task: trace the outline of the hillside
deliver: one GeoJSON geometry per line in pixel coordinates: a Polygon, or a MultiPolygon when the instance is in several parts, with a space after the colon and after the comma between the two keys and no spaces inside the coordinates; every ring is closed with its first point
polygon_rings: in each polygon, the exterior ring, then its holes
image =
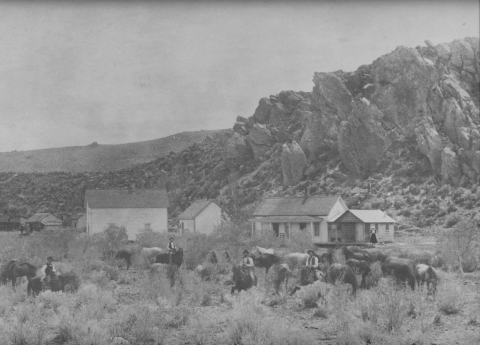
{"type": "Polygon", "coordinates": [[[480,191],[478,177],[480,173],[479,90],[479,38],[467,38],[449,43],[434,45],[426,40],[427,46],[412,48],[400,47],[353,72],[314,73],[312,92],[283,91],[262,99],[251,117],[238,117],[232,130],[207,136],[204,141],[150,162],[106,173],[98,173],[0,174],[0,207],[4,212],[29,214],[37,210],[68,214],[82,209],[85,188],[126,188],[132,181],[141,188],[167,187],[170,198],[170,215],[176,216],[194,200],[201,198],[215,198],[238,218],[244,218],[255,203],[264,195],[341,195],[352,208],[384,208],[405,226],[443,225],[448,220],[457,218],[480,206],[480,191]]]}
{"type": "Polygon", "coordinates": [[[95,143],[85,146],[66,147],[24,151],[0,152],[0,172],[44,172],[63,171],[67,172],[106,171],[116,170],[153,160],[166,155],[171,151],[178,152],[195,143],[201,142],[206,136],[216,131],[201,130],[201,131],[184,132],[158,139],[146,141],[114,145],[104,145],[95,143]]]}

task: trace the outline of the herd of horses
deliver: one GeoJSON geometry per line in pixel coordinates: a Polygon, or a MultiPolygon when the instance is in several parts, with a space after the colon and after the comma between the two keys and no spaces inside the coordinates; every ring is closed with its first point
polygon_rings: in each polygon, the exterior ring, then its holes
{"type": "MultiPolygon", "coordinates": [[[[255,247],[249,255],[253,260],[255,267],[265,268],[265,277],[271,268],[275,266],[276,274],[274,281],[275,292],[278,294],[283,283],[288,293],[288,281],[296,267],[300,270],[299,282],[288,294],[292,295],[302,287],[312,284],[319,279],[327,283],[341,282],[350,286],[352,295],[356,294],[358,288],[367,288],[366,280],[371,271],[371,264],[379,261],[383,275],[393,277],[400,284],[408,285],[414,291],[415,285],[422,286],[426,283],[430,295],[435,293],[438,280],[438,275],[434,268],[425,264],[414,264],[413,260],[391,256],[379,250],[362,249],[354,246],[342,246],[341,251],[345,258],[345,264],[339,263],[332,251],[320,255],[314,254],[318,259],[319,264],[316,269],[305,267],[310,254],[300,253],[289,253],[285,255],[280,255],[273,249],[255,247]],[[359,287],[356,275],[361,275],[361,282],[359,287]]],[[[11,259],[0,272],[0,282],[11,281],[14,290],[17,278],[24,276],[28,279],[27,294],[37,295],[43,290],[48,289],[54,291],[77,291],[79,284],[79,278],[73,273],[68,273],[56,275],[45,285],[45,279],[36,276],[37,267],[27,262],[19,262],[11,259]]],[[[141,248],[140,255],[149,268],[150,277],[157,271],[166,269],[166,273],[171,285],[174,286],[178,270],[184,261],[184,248],[179,248],[171,253],[167,253],[164,248],[141,248]]],[[[257,285],[257,278],[255,274],[251,277],[245,269],[232,263],[232,257],[228,251],[223,251],[223,257],[232,267],[232,285],[231,292],[246,290],[257,285]]],[[[104,260],[108,258],[126,260],[127,271],[132,263],[132,251],[124,249],[104,253],[100,259],[104,260]]],[[[212,264],[217,264],[219,260],[216,252],[212,250],[207,254],[206,261],[212,264]]],[[[200,264],[195,271],[205,278],[202,274],[205,268],[200,264]]]]}
{"type": "MultiPolygon", "coordinates": [[[[305,266],[309,255],[302,253],[290,253],[283,256],[278,255],[271,249],[257,248],[256,252],[250,254],[256,267],[264,267],[266,276],[271,266],[276,266],[275,292],[279,293],[281,285],[285,284],[285,291],[288,292],[288,281],[294,269],[299,267],[300,273],[299,283],[290,292],[291,296],[302,287],[312,284],[319,278],[325,282],[333,284],[341,282],[350,286],[352,295],[355,295],[358,288],[367,288],[366,280],[371,271],[371,264],[379,262],[383,276],[392,276],[398,284],[407,285],[414,291],[416,283],[419,287],[427,284],[428,293],[434,295],[439,279],[436,270],[431,266],[424,264],[415,264],[413,260],[391,256],[379,250],[370,250],[352,246],[342,246],[341,251],[345,258],[345,264],[335,262],[335,256],[332,251],[320,255],[314,254],[318,259],[317,273],[312,269],[305,266]],[[361,282],[359,287],[357,281],[357,275],[361,275],[361,282]]],[[[248,274],[240,275],[241,269],[236,274],[234,265],[233,280],[236,286],[244,290],[256,285],[254,282],[248,282],[248,274]]]]}

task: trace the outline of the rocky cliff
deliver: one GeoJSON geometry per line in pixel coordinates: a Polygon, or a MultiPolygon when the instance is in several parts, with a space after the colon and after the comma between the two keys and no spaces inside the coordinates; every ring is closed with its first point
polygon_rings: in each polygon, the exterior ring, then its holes
{"type": "MultiPolygon", "coordinates": [[[[399,47],[394,51],[375,60],[372,64],[361,66],[354,72],[315,73],[313,80],[314,86],[310,93],[287,91],[261,99],[253,115],[248,118],[238,117],[234,129],[253,150],[253,158],[262,158],[275,143],[283,143],[288,139],[299,143],[300,147],[294,144],[296,157],[307,157],[308,161],[292,159],[292,144],[283,146],[282,164],[285,187],[299,182],[302,168],[308,164],[315,164],[318,157],[331,150],[336,152],[350,173],[366,177],[374,171],[378,163],[394,145],[406,141],[415,142],[419,149],[429,160],[434,174],[455,185],[465,185],[477,183],[480,172],[479,97],[479,38],[467,38],[449,43],[436,45],[426,40],[426,46],[413,48],[399,47]]],[[[231,141],[239,141],[241,137],[236,137],[231,141]]]]}

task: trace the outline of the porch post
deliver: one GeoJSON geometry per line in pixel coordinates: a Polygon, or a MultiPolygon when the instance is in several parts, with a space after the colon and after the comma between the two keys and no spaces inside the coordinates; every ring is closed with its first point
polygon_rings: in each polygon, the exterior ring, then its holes
{"type": "Polygon", "coordinates": [[[291,224],[289,221],[288,226],[288,238],[290,238],[291,230],[291,224]]]}
{"type": "Polygon", "coordinates": [[[253,238],[254,234],[254,228],[255,224],[256,223],[252,222],[251,231],[251,235],[253,238]]]}
{"type": "Polygon", "coordinates": [[[313,239],[315,234],[314,233],[314,227],[313,222],[309,223],[311,224],[311,235],[313,241],[313,239]]]}

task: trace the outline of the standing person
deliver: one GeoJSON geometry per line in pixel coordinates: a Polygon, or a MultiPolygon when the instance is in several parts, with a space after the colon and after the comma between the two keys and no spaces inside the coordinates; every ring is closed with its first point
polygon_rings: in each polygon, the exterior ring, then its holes
{"type": "Polygon", "coordinates": [[[254,271],[254,265],[253,260],[250,256],[249,258],[249,252],[248,250],[244,250],[243,253],[243,257],[240,262],[240,267],[241,265],[242,269],[246,270],[248,274],[252,280],[252,282],[255,282],[254,271]]]}
{"type": "Polygon", "coordinates": [[[55,276],[56,272],[55,266],[53,264],[53,258],[54,257],[50,256],[47,258],[47,262],[41,269],[42,279],[42,283],[49,285],[52,279],[55,276]]]}
{"type": "Polygon", "coordinates": [[[176,250],[176,247],[174,243],[174,239],[172,236],[170,239],[167,247],[169,255],[169,261],[171,264],[172,254],[174,254],[176,250]]]}
{"type": "Polygon", "coordinates": [[[309,255],[308,259],[307,257],[306,267],[311,270],[313,270],[315,277],[318,280],[320,280],[320,276],[318,270],[317,271],[318,265],[318,258],[314,255],[314,251],[312,250],[308,250],[307,252],[309,255]]]}
{"type": "Polygon", "coordinates": [[[373,244],[374,244],[378,243],[376,235],[376,231],[375,226],[372,225],[371,230],[370,242],[373,244]]]}

